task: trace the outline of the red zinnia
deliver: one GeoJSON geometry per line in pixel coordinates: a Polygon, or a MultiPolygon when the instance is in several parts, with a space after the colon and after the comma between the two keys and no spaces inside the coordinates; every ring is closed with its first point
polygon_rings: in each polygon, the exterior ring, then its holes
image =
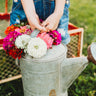
{"type": "Polygon", "coordinates": [[[6,54],[8,54],[14,58],[15,60],[16,58],[20,59],[23,53],[23,49],[20,49],[16,48],[15,44],[14,47],[10,48],[11,49],[7,51],[9,52],[6,54]]]}

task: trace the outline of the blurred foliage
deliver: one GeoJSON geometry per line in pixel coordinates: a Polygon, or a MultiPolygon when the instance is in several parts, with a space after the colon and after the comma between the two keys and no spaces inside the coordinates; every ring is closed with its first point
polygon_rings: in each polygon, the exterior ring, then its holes
{"type": "Polygon", "coordinates": [[[70,13],[70,16],[69,14],[70,18],[70,22],[71,22],[77,26],[79,27],[83,27],[84,29],[84,39],[83,50],[84,48],[83,53],[85,55],[87,55],[87,53],[86,49],[91,42],[95,42],[96,40],[96,26],[95,28],[96,24],[96,0],[79,0],[81,1],[75,0],[70,0],[70,11],[69,9],[70,13]]]}
{"type": "MultiPolygon", "coordinates": [[[[70,22],[74,24],[79,27],[83,27],[84,29],[84,36],[83,53],[85,55],[87,55],[87,48],[90,43],[91,45],[91,42],[96,42],[96,26],[95,28],[96,24],[96,0],[70,0],[70,10],[69,8],[70,14],[70,22]]],[[[87,67],[83,72],[72,85],[69,89],[68,92],[69,92],[69,96],[96,96],[96,84],[95,86],[96,82],[96,66],[91,63],[87,67]]],[[[23,93],[22,82],[20,78],[19,80],[17,80],[10,82],[0,85],[0,96],[24,96],[23,93]]],[[[0,7],[4,5],[4,0],[0,0],[1,4],[0,2],[0,7]]],[[[9,0],[9,6],[10,6],[9,10],[11,9],[12,1],[13,0],[9,0]]],[[[0,9],[0,12],[2,12],[4,11],[0,9]]]]}
{"type": "MultiPolygon", "coordinates": [[[[84,55],[87,55],[87,50],[88,44],[89,46],[92,42],[96,42],[96,0],[79,0],[81,1],[75,0],[71,0],[70,9],[70,22],[76,25],[76,26],[83,27],[84,29],[84,37],[83,52],[84,55]]],[[[77,79],[72,85],[69,89],[69,96],[96,96],[96,84],[95,86],[96,82],[96,66],[91,63],[89,65],[84,71],[77,79]]]]}
{"type": "MultiPolygon", "coordinates": [[[[5,0],[0,0],[0,11],[1,13],[5,12],[5,0]]],[[[9,13],[12,7],[12,0],[8,0],[8,11],[9,13]]]]}

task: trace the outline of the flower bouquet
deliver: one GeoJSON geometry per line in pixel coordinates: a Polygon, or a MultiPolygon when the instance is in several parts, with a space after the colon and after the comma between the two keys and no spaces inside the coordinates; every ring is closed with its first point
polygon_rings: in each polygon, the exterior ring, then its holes
{"type": "Polygon", "coordinates": [[[34,58],[39,58],[45,55],[48,49],[53,47],[51,46],[54,45],[59,45],[61,42],[61,34],[57,31],[56,30],[48,32],[44,32],[42,33],[38,30],[36,30],[32,31],[30,26],[27,24],[22,23],[18,24],[15,24],[8,27],[7,28],[5,31],[6,36],[7,35],[4,39],[3,43],[3,47],[7,54],[12,56],[15,60],[16,58],[20,59],[24,54],[27,54],[33,57],[34,58]]]}

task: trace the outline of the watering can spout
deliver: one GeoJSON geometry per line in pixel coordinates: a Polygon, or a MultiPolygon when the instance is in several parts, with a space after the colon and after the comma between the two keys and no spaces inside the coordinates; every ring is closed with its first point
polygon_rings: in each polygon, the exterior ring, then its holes
{"type": "Polygon", "coordinates": [[[61,88],[62,92],[64,92],[69,88],[67,87],[71,87],[69,86],[74,82],[72,81],[76,81],[75,80],[79,75],[86,67],[88,65],[88,61],[87,57],[76,57],[78,58],[73,58],[65,59],[61,64],[61,76],[62,74],[61,79],[61,88]]]}
{"type": "Polygon", "coordinates": [[[92,63],[96,64],[96,43],[92,43],[88,48],[88,56],[86,57],[82,57],[70,58],[64,59],[62,63],[61,64],[61,88],[62,92],[64,92],[69,88],[67,87],[71,87],[69,86],[74,82],[72,81],[76,81],[75,80],[86,67],[87,66],[89,62],[94,62],[92,63]]]}

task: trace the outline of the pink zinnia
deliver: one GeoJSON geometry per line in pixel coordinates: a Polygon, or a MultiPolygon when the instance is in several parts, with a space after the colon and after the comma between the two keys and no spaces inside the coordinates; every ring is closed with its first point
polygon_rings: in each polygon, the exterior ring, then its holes
{"type": "Polygon", "coordinates": [[[14,30],[21,33],[21,34],[25,34],[30,35],[32,32],[32,30],[27,28],[27,26],[19,26],[21,27],[14,30]]]}
{"type": "Polygon", "coordinates": [[[26,26],[19,26],[21,27],[14,30],[21,33],[25,33],[27,29],[26,26]]]}
{"type": "Polygon", "coordinates": [[[44,40],[47,45],[47,47],[48,49],[52,47],[53,41],[52,37],[50,37],[50,35],[45,32],[39,34],[36,36],[44,40]]]}

